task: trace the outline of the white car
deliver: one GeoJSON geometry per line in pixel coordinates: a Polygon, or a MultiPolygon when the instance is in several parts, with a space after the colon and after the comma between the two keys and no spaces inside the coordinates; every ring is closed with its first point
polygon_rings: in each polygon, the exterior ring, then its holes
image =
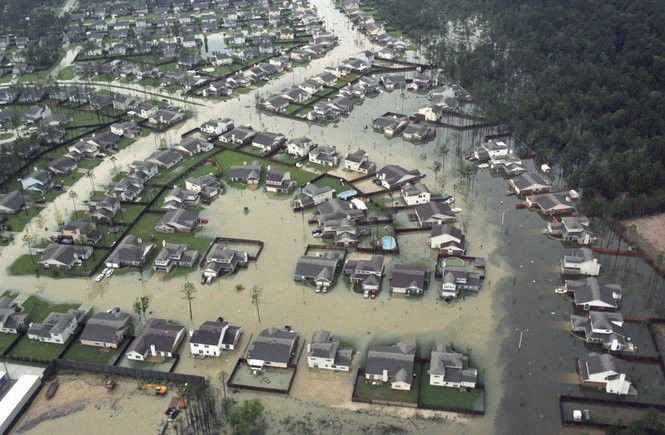
{"type": "Polygon", "coordinates": [[[109,277],[114,274],[114,269],[112,268],[108,268],[105,273],[106,278],[107,277],[109,277]]]}
{"type": "Polygon", "coordinates": [[[104,273],[101,273],[95,277],[95,282],[99,282],[105,277],[104,273]]]}

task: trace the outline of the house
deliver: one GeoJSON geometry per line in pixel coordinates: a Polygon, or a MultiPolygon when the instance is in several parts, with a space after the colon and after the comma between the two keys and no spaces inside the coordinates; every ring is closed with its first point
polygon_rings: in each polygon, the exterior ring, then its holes
{"type": "Polygon", "coordinates": [[[60,176],[68,175],[72,172],[77,169],[77,162],[73,159],[69,157],[65,156],[54,160],[48,163],[48,169],[52,174],[60,176]]]}
{"type": "Polygon", "coordinates": [[[204,152],[210,151],[213,147],[212,143],[205,141],[193,138],[186,138],[173,148],[176,151],[188,157],[204,152]]]}
{"type": "Polygon", "coordinates": [[[410,296],[414,295],[418,296],[423,295],[426,288],[429,282],[430,276],[430,270],[428,266],[423,264],[396,263],[393,267],[390,278],[391,291],[394,293],[403,294],[410,296]]]}
{"type": "Polygon", "coordinates": [[[51,176],[47,171],[43,170],[36,170],[26,177],[20,180],[23,190],[34,191],[40,193],[45,193],[51,190],[54,185],[54,181],[51,176]]]}
{"type": "Polygon", "coordinates": [[[190,333],[190,354],[194,356],[209,357],[220,357],[224,350],[234,350],[239,341],[243,331],[241,327],[231,325],[220,317],[214,321],[206,321],[196,330],[190,333]]]}
{"type": "Polygon", "coordinates": [[[231,249],[227,247],[221,242],[216,242],[211,248],[206,256],[205,263],[203,270],[203,276],[208,279],[213,279],[218,276],[233,273],[240,267],[246,266],[249,260],[247,252],[231,249]]]}
{"type": "Polygon", "coordinates": [[[140,267],[144,264],[147,257],[154,245],[149,243],[145,243],[139,238],[131,234],[129,234],[123,238],[106,260],[106,267],[117,268],[128,266],[140,267]]]}
{"type": "Polygon", "coordinates": [[[291,360],[295,355],[299,337],[297,333],[287,328],[282,330],[274,328],[269,328],[261,331],[261,333],[252,340],[247,350],[246,359],[251,368],[255,370],[261,370],[265,367],[280,368],[287,368],[290,364],[291,360]]]}
{"type": "Polygon", "coordinates": [[[416,205],[415,210],[415,214],[420,226],[423,227],[441,225],[447,223],[455,222],[455,214],[449,205],[444,202],[428,202],[430,203],[416,205]]]}
{"type": "Polygon", "coordinates": [[[30,317],[30,313],[22,312],[22,308],[9,296],[0,297],[0,333],[7,334],[17,334],[26,331],[28,328],[28,321],[30,317]]]}
{"type": "Polygon", "coordinates": [[[201,202],[201,196],[199,192],[192,190],[185,189],[180,187],[175,187],[164,197],[164,201],[161,207],[162,210],[175,210],[187,207],[198,207],[201,202]]]}
{"type": "Polygon", "coordinates": [[[66,343],[78,327],[79,323],[85,318],[86,311],[75,309],[69,309],[66,313],[56,312],[52,312],[40,323],[30,323],[27,333],[29,339],[47,343],[62,344],[66,343]]]}
{"type": "Polygon", "coordinates": [[[107,194],[114,196],[123,201],[131,202],[137,200],[144,188],[144,179],[131,175],[122,179],[118,182],[109,184],[107,190],[107,194]]]}
{"type": "Polygon", "coordinates": [[[405,184],[410,182],[412,183],[417,181],[424,176],[416,169],[408,170],[400,166],[390,164],[392,165],[387,165],[380,169],[376,174],[377,179],[385,189],[393,190],[401,187],[405,184]]]}
{"type": "Polygon", "coordinates": [[[266,174],[265,181],[264,189],[268,192],[277,193],[287,193],[292,190],[296,183],[290,179],[290,173],[288,172],[284,173],[268,166],[268,170],[266,174]]]}
{"type": "Polygon", "coordinates": [[[169,273],[174,267],[194,267],[199,254],[195,249],[189,249],[186,245],[182,244],[170,243],[163,241],[162,248],[153,261],[153,270],[156,272],[169,273]]]}
{"type": "Polygon", "coordinates": [[[431,201],[440,200],[443,196],[437,193],[432,193],[426,186],[417,181],[413,183],[409,182],[403,185],[400,190],[401,195],[404,201],[408,205],[412,205],[425,204],[431,201]]]}
{"type": "Polygon", "coordinates": [[[374,162],[369,161],[368,155],[365,150],[360,149],[360,150],[347,154],[345,159],[344,164],[345,169],[352,171],[358,172],[363,174],[367,174],[376,171],[376,166],[374,162]]]}
{"type": "Polygon", "coordinates": [[[475,388],[477,380],[478,374],[477,370],[469,367],[469,357],[461,353],[456,352],[450,345],[439,343],[434,346],[431,352],[429,374],[430,378],[429,385],[456,388],[475,388]]]}
{"type": "Polygon", "coordinates": [[[384,256],[376,255],[367,260],[347,260],[344,264],[343,271],[348,277],[353,286],[360,288],[365,294],[376,294],[380,289],[385,268],[384,263],[384,256]]]}
{"type": "Polygon", "coordinates": [[[88,319],[79,338],[82,345],[87,346],[116,349],[128,335],[132,323],[130,315],[121,311],[118,307],[104,312],[97,313],[88,319]]]}
{"type": "Polygon", "coordinates": [[[306,137],[299,137],[288,142],[286,146],[286,150],[287,154],[288,154],[300,157],[308,157],[309,153],[316,145],[312,140],[306,137]]]}
{"type": "Polygon", "coordinates": [[[409,118],[405,116],[401,115],[393,114],[384,115],[374,119],[372,126],[375,131],[382,132],[388,137],[392,137],[400,133],[405,129],[409,122],[409,118]]]}
{"type": "Polygon", "coordinates": [[[129,346],[126,353],[126,357],[131,360],[144,361],[150,357],[158,357],[171,358],[175,353],[181,341],[185,334],[185,327],[170,323],[166,320],[157,318],[149,318],[139,333],[129,346]]]}
{"type": "Polygon", "coordinates": [[[231,182],[235,182],[249,184],[258,184],[261,178],[262,164],[256,161],[251,162],[251,163],[240,166],[233,166],[229,169],[229,173],[228,175],[231,182]]]}
{"type": "Polygon", "coordinates": [[[224,143],[230,143],[246,145],[249,144],[257,133],[249,126],[238,126],[229,131],[221,136],[219,140],[224,143]]]}
{"type": "Polygon", "coordinates": [[[139,177],[143,180],[148,180],[156,176],[159,170],[159,166],[155,162],[151,161],[143,161],[135,160],[129,165],[130,173],[139,177]]]}
{"type": "Polygon", "coordinates": [[[626,348],[627,341],[631,340],[627,338],[623,325],[624,320],[622,315],[618,313],[595,311],[588,311],[587,316],[571,315],[570,319],[572,332],[583,335],[586,342],[592,344],[601,344],[605,350],[609,350],[613,352],[622,351],[626,348]]]}
{"type": "Polygon", "coordinates": [[[441,225],[436,225],[431,228],[429,241],[431,249],[439,249],[441,253],[449,255],[464,255],[465,251],[465,236],[459,228],[449,224],[443,224],[441,225]]]}
{"type": "Polygon", "coordinates": [[[356,245],[360,236],[364,233],[359,230],[355,219],[344,218],[334,221],[327,221],[326,224],[330,232],[334,232],[333,237],[334,245],[346,247],[356,245]]]}
{"type": "Polygon", "coordinates": [[[314,184],[309,183],[303,188],[301,190],[298,196],[294,201],[294,207],[310,208],[325,202],[331,200],[335,194],[335,190],[327,186],[322,186],[320,187],[314,184]]]}
{"type": "Polygon", "coordinates": [[[296,281],[313,283],[316,287],[316,291],[325,293],[335,280],[336,275],[340,268],[341,258],[339,254],[332,252],[328,252],[322,255],[304,255],[300,257],[296,265],[294,276],[294,280],[296,281]]]}
{"type": "Polygon", "coordinates": [[[581,275],[596,276],[599,274],[601,265],[596,258],[594,258],[592,250],[587,248],[582,248],[580,249],[574,249],[561,260],[561,273],[565,275],[581,275]]]}
{"type": "Polygon", "coordinates": [[[435,122],[439,121],[442,117],[445,110],[440,106],[436,104],[431,104],[421,108],[417,110],[417,115],[421,116],[427,121],[431,122],[435,122]]]}
{"type": "Polygon", "coordinates": [[[547,193],[547,194],[528,196],[526,198],[526,202],[529,208],[533,208],[544,214],[551,215],[569,214],[575,212],[575,206],[571,204],[571,200],[566,193],[547,193]]]}
{"type": "Polygon", "coordinates": [[[614,356],[607,354],[592,353],[578,358],[578,370],[582,386],[593,387],[603,389],[608,393],[618,395],[635,395],[637,393],[630,380],[628,366],[624,361],[614,356]]]}
{"type": "Polygon", "coordinates": [[[571,216],[561,218],[560,222],[549,222],[545,234],[555,238],[559,238],[565,242],[573,242],[582,245],[591,245],[596,239],[593,233],[589,228],[590,220],[585,217],[569,217],[571,216]]]}
{"type": "Polygon", "coordinates": [[[61,234],[64,239],[69,239],[78,244],[83,244],[92,245],[96,243],[101,239],[101,235],[99,232],[95,223],[83,220],[75,220],[66,224],[63,229],[61,234]]]}
{"type": "Polygon", "coordinates": [[[414,367],[416,352],[416,345],[413,343],[398,343],[391,346],[382,346],[374,345],[369,348],[365,370],[365,378],[371,381],[383,383],[390,383],[392,389],[405,390],[410,390],[414,381],[414,367]]]}
{"type": "Polygon", "coordinates": [[[110,125],[110,131],[115,135],[121,137],[126,137],[132,139],[140,135],[142,131],[140,127],[135,123],[131,121],[125,121],[110,125]]]}
{"type": "Polygon", "coordinates": [[[177,209],[166,212],[155,226],[155,231],[164,233],[187,232],[191,232],[198,225],[198,213],[197,211],[182,209],[177,209]]]}
{"type": "Polygon", "coordinates": [[[485,162],[489,160],[493,157],[505,157],[513,153],[512,152],[506,143],[501,141],[490,140],[474,149],[473,158],[479,162],[485,162]]]}
{"type": "Polygon", "coordinates": [[[339,161],[339,155],[336,149],[333,147],[325,145],[319,145],[309,152],[309,161],[320,165],[325,166],[333,167],[338,165],[339,161]]]}
{"type": "Polygon", "coordinates": [[[185,188],[189,191],[199,192],[202,198],[209,200],[220,194],[220,186],[221,184],[217,178],[211,174],[207,174],[200,177],[194,177],[185,180],[185,188]]]}
{"type": "Polygon", "coordinates": [[[23,121],[27,124],[32,124],[36,123],[52,114],[51,109],[47,106],[33,105],[26,110],[23,115],[23,121]]]}
{"type": "Polygon", "coordinates": [[[16,190],[5,194],[0,193],[0,215],[7,214],[16,214],[25,207],[25,200],[22,194],[16,190]]]}
{"type": "Polygon", "coordinates": [[[470,271],[463,267],[443,265],[442,274],[442,283],[441,298],[446,299],[457,298],[461,290],[471,291],[476,292],[480,290],[482,276],[480,272],[470,271]]]}
{"type": "Polygon", "coordinates": [[[566,280],[562,292],[566,294],[571,295],[574,299],[574,304],[577,309],[587,311],[593,310],[604,311],[614,311],[618,309],[622,296],[622,287],[618,284],[601,284],[594,278],[587,278],[581,281],[566,280]]]}
{"type": "Polygon", "coordinates": [[[65,269],[70,270],[75,267],[81,266],[92,254],[93,250],[92,246],[70,245],[52,243],[45,248],[38,262],[40,266],[46,269],[65,269]]]}
{"type": "Polygon", "coordinates": [[[309,368],[333,370],[349,372],[352,361],[353,353],[353,348],[340,348],[340,342],[334,339],[328,331],[322,330],[318,330],[314,332],[311,342],[307,346],[307,360],[309,368]]]}
{"type": "Polygon", "coordinates": [[[159,109],[151,116],[149,118],[150,123],[158,125],[171,126],[185,119],[186,115],[185,112],[169,109],[159,109]]]}
{"type": "Polygon", "coordinates": [[[219,136],[230,131],[234,128],[234,122],[229,118],[221,118],[219,119],[211,120],[205,123],[200,127],[201,131],[209,135],[214,136],[219,136]]]}
{"type": "Polygon", "coordinates": [[[306,116],[307,120],[318,122],[322,121],[325,122],[332,121],[336,121],[340,119],[340,112],[325,104],[315,104],[310,112],[306,116]]]}
{"type": "Polygon", "coordinates": [[[318,213],[315,218],[319,224],[323,226],[323,232],[328,233],[331,231],[327,227],[331,221],[337,221],[341,219],[350,219],[355,220],[363,218],[365,215],[366,209],[355,208],[353,202],[337,199],[331,199],[320,204],[317,209],[318,213]]]}
{"type": "Polygon", "coordinates": [[[508,154],[507,156],[494,156],[490,158],[489,162],[489,166],[492,171],[494,171],[505,174],[506,176],[511,177],[519,175],[526,172],[526,170],[522,165],[522,160],[516,156],[512,154],[508,154]]]}
{"type": "Polygon", "coordinates": [[[436,134],[436,130],[432,128],[425,125],[414,122],[409,122],[404,129],[402,133],[404,140],[414,142],[422,142],[434,138],[436,134]]]}
{"type": "Polygon", "coordinates": [[[88,204],[89,208],[89,213],[93,221],[110,223],[121,207],[120,201],[118,198],[111,196],[107,196],[103,197],[95,197],[91,198],[88,204]]]}
{"type": "Polygon", "coordinates": [[[156,164],[160,168],[168,169],[175,165],[183,160],[183,155],[178,152],[170,150],[159,150],[152,153],[146,160],[146,162],[150,162],[156,164]]]}
{"type": "Polygon", "coordinates": [[[540,175],[536,173],[528,173],[528,172],[517,176],[509,180],[510,188],[518,195],[531,195],[545,193],[549,192],[552,186],[540,175]]]}
{"type": "Polygon", "coordinates": [[[116,149],[119,141],[120,137],[108,131],[103,133],[94,134],[89,138],[86,140],[101,149],[104,150],[109,150],[116,149]]]}
{"type": "Polygon", "coordinates": [[[286,141],[285,135],[268,132],[261,132],[256,134],[252,140],[251,145],[260,149],[266,153],[271,153],[278,150],[283,146],[286,141]]]}
{"type": "Polygon", "coordinates": [[[265,109],[274,112],[282,112],[286,110],[292,102],[290,100],[281,95],[275,95],[264,100],[261,104],[265,109]]]}

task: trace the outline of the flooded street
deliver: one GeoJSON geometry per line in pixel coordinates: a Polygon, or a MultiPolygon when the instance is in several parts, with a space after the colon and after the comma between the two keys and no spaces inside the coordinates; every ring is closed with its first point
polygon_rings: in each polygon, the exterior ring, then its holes
{"type": "MultiPolygon", "coordinates": [[[[338,417],[342,425],[322,432],[351,433],[361,426],[395,425],[419,433],[561,433],[558,394],[578,392],[574,358],[588,351],[582,343],[569,335],[567,325],[571,304],[553,293],[560,280],[558,262],[565,252],[564,246],[540,234],[547,223],[535,213],[515,209],[516,198],[506,196],[507,181],[479,171],[468,184],[459,178],[460,157],[482,141],[486,131],[457,132],[439,127],[435,141],[417,146],[398,138],[388,139],[372,130],[372,120],[388,111],[411,114],[426,103],[426,96],[402,91],[386,92],[364,101],[336,125],[320,126],[259,113],[255,101],[299,82],[373,45],[365,36],[352,29],[348,20],[327,0],[313,0],[327,27],[340,37],[340,44],[323,58],[278,77],[261,88],[225,102],[200,101],[204,106],[189,105],[195,116],[165,134],[146,136],[117,154],[115,165],[122,172],[133,160],[145,158],[163,142],[177,144],[181,134],[212,118],[231,117],[237,124],[251,124],[255,129],[281,133],[290,138],[307,136],[320,144],[335,145],[342,155],[363,148],[378,167],[392,163],[427,174],[423,181],[432,190],[454,195],[462,211],[457,224],[466,231],[468,254],[486,258],[486,279],[479,294],[451,304],[443,304],[436,295],[441,281],[435,280],[422,298],[392,297],[385,287],[375,301],[354,293],[342,279],[325,295],[292,280],[295,264],[309,243],[319,243],[306,221],[311,213],[293,213],[288,199],[256,191],[230,189],[200,213],[210,222],[197,236],[261,239],[266,245],[258,261],[230,277],[216,280],[212,285],[201,286],[198,268],[185,276],[170,278],[145,272],[143,278],[136,272],[119,274],[97,283],[90,279],[61,279],[3,276],[3,287],[25,294],[36,293],[55,302],[79,302],[102,311],[117,306],[130,313],[136,296],[150,296],[150,314],[175,320],[191,328],[220,317],[245,329],[239,349],[218,359],[200,360],[191,358],[185,344],[175,372],[202,375],[219,388],[223,372],[228,377],[252,334],[256,335],[262,328],[290,326],[308,342],[316,329],[327,329],[356,348],[351,375],[309,371],[302,356],[290,397],[236,393],[236,399],[259,397],[276,422],[288,415],[295,418],[338,417]],[[427,349],[435,342],[452,343],[462,349],[470,349],[475,366],[480,369],[487,393],[485,417],[449,417],[448,421],[415,419],[407,424],[401,414],[361,413],[351,412],[361,406],[350,402],[355,373],[370,343],[390,339],[415,340],[427,349]],[[180,290],[188,280],[198,288],[193,303],[193,323],[180,290]],[[250,297],[251,286],[261,287],[260,319],[250,297]],[[436,150],[444,143],[450,151],[443,156],[436,150]],[[435,161],[443,162],[437,177],[433,169],[435,161]],[[520,349],[518,329],[525,331],[520,349]]],[[[650,315],[664,304],[660,295],[665,286],[640,259],[601,257],[604,279],[618,279],[624,287],[625,315],[650,315]]],[[[95,426],[98,433],[136,429],[133,425],[120,426],[102,410],[88,406],[87,410],[36,424],[33,433],[76,432],[95,426]]],[[[428,232],[397,236],[401,255],[388,257],[387,271],[396,260],[429,259],[433,265],[437,253],[426,245],[428,232]]],[[[41,238],[53,232],[58,216],[69,216],[73,203],[65,193],[41,212],[42,225],[32,224],[27,230],[41,238]]],[[[19,233],[14,244],[1,249],[0,263],[3,269],[27,251],[19,233]]],[[[164,402],[157,406],[151,401],[125,399],[121,406],[135,406],[136,415],[163,414],[164,402]]],[[[110,182],[115,170],[108,159],[93,170],[97,187],[110,182]]],[[[90,182],[85,176],[70,188],[78,193],[77,209],[90,194],[90,182]]],[[[407,412],[402,409],[390,409],[389,413],[407,412]]],[[[274,432],[289,432],[283,425],[274,432]]]]}

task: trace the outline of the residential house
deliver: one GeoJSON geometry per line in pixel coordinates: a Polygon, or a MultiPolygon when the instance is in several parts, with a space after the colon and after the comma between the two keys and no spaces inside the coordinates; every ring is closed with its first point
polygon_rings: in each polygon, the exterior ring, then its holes
{"type": "Polygon", "coordinates": [[[309,161],[320,165],[325,166],[333,167],[338,165],[339,161],[339,155],[336,149],[333,147],[325,145],[320,145],[310,151],[309,156],[309,161]]]}
{"type": "Polygon", "coordinates": [[[411,206],[412,205],[425,204],[437,199],[440,199],[441,195],[433,193],[424,185],[417,181],[413,183],[408,182],[401,187],[400,192],[403,199],[406,204],[411,206]]]}
{"type": "Polygon", "coordinates": [[[409,122],[409,118],[405,116],[401,115],[393,114],[385,115],[379,117],[374,120],[372,126],[375,131],[383,132],[387,137],[392,137],[400,133],[405,129],[409,122]]]}
{"type": "Polygon", "coordinates": [[[22,312],[22,308],[9,296],[0,297],[0,333],[7,334],[17,334],[26,331],[28,328],[28,322],[31,314],[27,312],[22,312]]]}
{"type": "Polygon", "coordinates": [[[142,130],[137,124],[131,121],[125,121],[117,123],[110,125],[110,131],[115,135],[121,137],[126,137],[132,139],[136,137],[141,135],[142,130]]]}
{"type": "Polygon", "coordinates": [[[353,355],[353,348],[341,348],[338,340],[334,339],[328,331],[322,330],[318,330],[314,332],[311,342],[307,346],[307,360],[309,369],[310,368],[349,372],[353,355]]]}
{"type": "Polygon", "coordinates": [[[122,201],[132,202],[137,200],[144,188],[144,179],[131,175],[122,179],[118,182],[109,184],[107,190],[107,194],[116,197],[122,201]]]}
{"type": "Polygon", "coordinates": [[[163,241],[162,248],[153,261],[153,270],[156,272],[169,273],[173,268],[180,267],[194,267],[199,254],[195,249],[189,249],[186,245],[182,244],[170,243],[163,241]]]}
{"type": "Polygon", "coordinates": [[[241,327],[232,325],[225,321],[221,317],[214,321],[205,321],[197,330],[190,332],[190,354],[194,356],[209,357],[219,357],[226,350],[234,350],[239,341],[243,331],[241,327]]]}
{"type": "Polygon", "coordinates": [[[549,192],[552,186],[540,175],[536,173],[529,173],[527,172],[509,180],[510,188],[518,195],[531,195],[545,193],[549,192]]]}
{"type": "Polygon", "coordinates": [[[82,345],[104,348],[117,349],[118,347],[129,334],[132,322],[130,315],[122,311],[118,308],[114,308],[105,312],[101,312],[97,313],[88,319],[79,338],[82,345]]]}
{"type": "Polygon", "coordinates": [[[92,245],[96,243],[101,239],[101,235],[97,228],[96,224],[93,222],[82,220],[75,220],[66,224],[63,229],[61,234],[63,238],[71,240],[77,244],[83,244],[92,245]]]}
{"type": "Polygon", "coordinates": [[[589,228],[590,220],[585,217],[574,217],[570,216],[561,218],[560,222],[549,222],[546,230],[546,234],[552,237],[561,239],[566,242],[573,242],[582,245],[591,245],[596,239],[593,233],[589,228]]]}
{"type": "Polygon", "coordinates": [[[453,222],[455,221],[455,214],[449,205],[444,202],[428,202],[430,203],[416,205],[415,210],[415,214],[421,227],[440,225],[453,222]]]}
{"type": "Polygon", "coordinates": [[[172,167],[184,159],[181,153],[171,150],[164,149],[153,152],[145,161],[156,164],[159,168],[168,169],[172,167]]]}
{"type": "Polygon", "coordinates": [[[484,162],[489,161],[493,157],[505,157],[513,153],[512,151],[505,142],[492,140],[490,140],[475,149],[473,155],[474,159],[480,162],[484,162]]]}
{"type": "Polygon", "coordinates": [[[561,261],[561,273],[565,275],[581,275],[596,276],[599,274],[601,265],[596,258],[594,258],[592,250],[587,248],[572,249],[569,254],[564,256],[564,257],[561,261]]]}
{"type": "Polygon", "coordinates": [[[155,226],[155,231],[163,233],[190,232],[194,230],[198,223],[198,213],[197,211],[182,209],[178,209],[172,210],[166,212],[155,226]]]}
{"type": "Polygon", "coordinates": [[[409,296],[414,295],[418,296],[423,295],[429,283],[430,275],[430,270],[427,265],[421,264],[397,263],[393,267],[390,278],[391,291],[394,293],[403,294],[409,296]]]}
{"type": "Polygon", "coordinates": [[[15,190],[5,194],[0,193],[0,215],[7,214],[16,214],[25,207],[25,200],[22,194],[19,191],[15,190]]]}
{"type": "Polygon", "coordinates": [[[308,157],[309,153],[316,145],[312,140],[306,137],[299,137],[288,142],[286,146],[286,150],[287,154],[288,154],[300,157],[308,157]]]}
{"type": "Polygon", "coordinates": [[[477,382],[478,374],[477,370],[469,367],[469,357],[461,353],[455,351],[450,345],[440,343],[435,345],[431,352],[429,373],[430,377],[430,385],[454,388],[475,388],[477,382]]]}
{"type": "Polygon", "coordinates": [[[23,190],[34,191],[40,193],[45,193],[51,190],[54,185],[54,181],[51,176],[47,171],[43,170],[36,170],[26,177],[21,179],[20,180],[23,190]]]}
{"type": "Polygon", "coordinates": [[[344,264],[343,270],[348,277],[353,286],[357,287],[367,295],[376,294],[380,289],[382,282],[385,269],[383,256],[377,255],[367,260],[347,260],[344,264]]]}
{"type": "Polygon", "coordinates": [[[346,218],[356,220],[363,218],[367,210],[363,209],[355,208],[353,203],[350,201],[335,199],[331,199],[320,204],[317,209],[318,213],[315,217],[319,224],[323,226],[323,233],[331,232],[326,228],[331,221],[335,221],[346,218]]]}
{"type": "Polygon", "coordinates": [[[240,267],[246,266],[249,260],[247,252],[231,249],[226,246],[221,242],[217,242],[210,249],[205,259],[205,264],[203,270],[203,276],[208,279],[213,279],[218,276],[233,273],[240,267]]]}
{"type": "Polygon", "coordinates": [[[93,221],[100,222],[110,223],[121,207],[120,201],[118,198],[111,196],[106,196],[104,197],[92,197],[88,204],[89,213],[93,221]]]}
{"type": "Polygon", "coordinates": [[[408,170],[400,166],[390,164],[392,165],[387,165],[380,169],[376,174],[377,179],[385,189],[393,190],[401,187],[407,183],[412,183],[416,182],[424,176],[416,169],[408,170]]]}
{"type": "Polygon", "coordinates": [[[251,162],[251,163],[240,166],[232,166],[229,171],[228,175],[231,182],[235,182],[249,184],[258,184],[261,178],[262,164],[256,161],[251,162]]]}
{"type": "Polygon", "coordinates": [[[247,349],[246,359],[250,367],[255,370],[261,370],[265,367],[280,368],[287,368],[290,364],[292,359],[295,355],[299,337],[297,333],[289,329],[283,329],[269,328],[261,331],[261,333],[254,338],[247,349]]]}
{"type": "Polygon", "coordinates": [[[66,313],[52,312],[40,323],[35,322],[30,324],[27,333],[29,339],[41,342],[57,344],[65,344],[75,332],[86,314],[86,312],[78,309],[69,309],[66,313]]]}
{"type": "Polygon", "coordinates": [[[221,188],[220,189],[221,183],[217,178],[211,174],[207,174],[200,177],[193,177],[185,180],[185,187],[188,191],[192,191],[200,193],[201,197],[206,200],[210,200],[219,195],[221,188]]]}
{"type": "Polygon", "coordinates": [[[630,380],[630,371],[626,363],[622,360],[614,356],[607,354],[592,353],[578,358],[578,370],[582,385],[585,386],[603,389],[609,394],[622,395],[635,395],[637,393],[630,380]]]}
{"type": "Polygon", "coordinates": [[[219,140],[223,143],[229,143],[246,145],[249,144],[257,133],[249,126],[238,126],[220,136],[219,140]]]}
{"type": "Polygon", "coordinates": [[[605,311],[614,311],[619,309],[622,296],[622,287],[618,284],[600,284],[596,278],[588,278],[580,281],[566,280],[562,292],[573,297],[575,307],[580,310],[588,311],[592,310],[605,311]]]}
{"type": "Polygon", "coordinates": [[[294,276],[295,281],[314,283],[317,292],[322,292],[326,293],[328,289],[333,283],[340,268],[341,258],[339,254],[332,252],[328,252],[322,255],[305,255],[301,256],[296,265],[294,276]]]}
{"type": "Polygon", "coordinates": [[[252,140],[251,145],[260,149],[265,153],[272,153],[278,150],[283,146],[286,141],[285,135],[268,132],[261,132],[256,134],[252,140]]]}
{"type": "Polygon", "coordinates": [[[374,345],[369,348],[365,370],[365,378],[370,381],[382,383],[390,383],[392,389],[405,390],[410,390],[414,382],[414,367],[416,352],[416,345],[413,343],[398,343],[391,346],[382,346],[374,345]]]}
{"type": "Polygon", "coordinates": [[[219,119],[211,120],[205,123],[200,127],[201,131],[209,135],[214,136],[219,136],[230,131],[234,128],[234,122],[229,118],[221,118],[219,119]]]}
{"type": "Polygon", "coordinates": [[[376,166],[374,162],[369,161],[368,155],[365,150],[360,149],[360,150],[347,154],[345,159],[344,164],[345,169],[352,171],[358,172],[363,174],[367,174],[376,171],[376,166]]]}
{"type": "Polygon", "coordinates": [[[461,229],[449,224],[433,225],[430,234],[429,242],[432,249],[439,249],[441,253],[449,255],[464,255],[465,251],[465,236],[461,229]]]}
{"type": "Polygon", "coordinates": [[[184,120],[186,116],[185,112],[177,110],[167,109],[159,109],[151,116],[149,118],[150,123],[158,125],[171,126],[179,122],[184,120]]]}
{"type": "Polygon", "coordinates": [[[38,262],[40,266],[46,269],[65,269],[70,270],[75,267],[81,266],[85,260],[89,258],[92,254],[93,250],[92,246],[70,245],[52,243],[45,248],[38,262]]]}
{"type": "Polygon", "coordinates": [[[571,202],[571,200],[566,193],[548,193],[540,195],[528,196],[527,195],[526,200],[528,207],[533,208],[547,215],[554,215],[569,214],[575,212],[576,208],[571,202]]]}
{"type": "Polygon", "coordinates": [[[298,196],[294,201],[294,207],[310,208],[325,202],[331,200],[335,194],[335,190],[327,186],[322,186],[320,187],[314,184],[309,183],[303,188],[301,190],[298,196]]]}
{"type": "Polygon", "coordinates": [[[201,202],[201,195],[199,192],[178,187],[174,187],[164,198],[164,201],[161,210],[175,210],[187,207],[198,207],[201,202]]]}
{"type": "Polygon", "coordinates": [[[144,326],[136,337],[132,342],[126,352],[126,357],[131,360],[144,361],[151,357],[160,357],[171,358],[175,353],[179,345],[185,334],[185,327],[170,323],[166,320],[157,318],[149,318],[144,326]]]}
{"type": "Polygon", "coordinates": [[[442,283],[441,298],[448,299],[457,298],[461,290],[471,291],[476,292],[480,290],[482,277],[481,272],[471,271],[464,267],[444,265],[442,272],[442,283]]]}
{"type": "Polygon", "coordinates": [[[572,315],[570,316],[572,332],[583,335],[586,342],[592,344],[601,344],[604,349],[614,352],[618,351],[622,351],[627,347],[627,343],[630,339],[626,337],[626,332],[623,327],[624,320],[622,315],[619,313],[595,311],[588,311],[587,316],[572,315]]]}
{"type": "Polygon", "coordinates": [[[33,105],[26,110],[23,115],[23,121],[27,124],[32,124],[36,123],[45,118],[49,117],[52,113],[51,109],[47,106],[37,105],[33,105]]]}
{"type": "Polygon", "coordinates": [[[204,152],[210,151],[213,147],[212,143],[205,141],[193,138],[187,138],[183,140],[176,146],[173,149],[177,151],[183,155],[188,157],[204,152]]]}
{"type": "Polygon", "coordinates": [[[404,140],[414,142],[421,142],[429,140],[433,138],[436,134],[436,130],[426,125],[421,124],[414,122],[410,122],[404,129],[402,133],[404,140]]]}
{"type": "Polygon", "coordinates": [[[74,159],[69,157],[65,156],[54,160],[48,163],[48,170],[53,174],[57,176],[62,176],[67,175],[71,173],[78,168],[77,163],[74,159]]]}
{"type": "Polygon", "coordinates": [[[142,266],[145,262],[154,245],[150,243],[145,243],[139,238],[131,234],[129,234],[123,238],[106,260],[106,267],[117,268],[129,266],[138,267],[142,266]]]}
{"type": "Polygon", "coordinates": [[[290,179],[290,173],[288,172],[284,173],[274,168],[268,167],[268,170],[266,174],[265,181],[264,189],[268,192],[277,193],[287,193],[291,191],[294,187],[296,183],[290,179]]]}

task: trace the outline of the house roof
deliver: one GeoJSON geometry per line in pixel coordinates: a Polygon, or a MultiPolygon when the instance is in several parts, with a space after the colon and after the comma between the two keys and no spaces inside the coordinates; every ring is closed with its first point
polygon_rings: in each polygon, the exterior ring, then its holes
{"type": "Polygon", "coordinates": [[[128,314],[119,310],[113,310],[106,312],[101,312],[97,313],[87,320],[86,324],[80,337],[81,340],[108,343],[117,343],[122,337],[124,331],[128,328],[131,323],[131,316],[128,314]]]}
{"type": "Polygon", "coordinates": [[[410,384],[413,382],[413,369],[415,360],[416,346],[414,343],[398,343],[391,346],[380,346],[376,345],[369,348],[365,372],[369,374],[378,375],[382,375],[385,370],[393,382],[404,382],[410,384]]]}
{"type": "Polygon", "coordinates": [[[190,339],[190,343],[208,345],[216,345],[220,342],[225,331],[229,324],[225,321],[215,320],[217,321],[207,321],[202,324],[201,327],[193,332],[190,339]]]}
{"type": "Polygon", "coordinates": [[[405,288],[414,287],[423,290],[429,273],[429,268],[425,265],[418,264],[398,263],[393,266],[390,280],[392,287],[401,288],[405,288]]]}
{"type": "Polygon", "coordinates": [[[247,351],[247,359],[260,360],[288,364],[291,359],[291,353],[298,340],[298,334],[292,331],[281,330],[274,328],[269,328],[263,330],[250,344],[247,351]]]}
{"type": "Polygon", "coordinates": [[[332,280],[339,265],[341,258],[339,254],[330,252],[332,253],[327,253],[323,256],[316,256],[304,255],[300,257],[296,265],[295,275],[311,279],[324,278],[332,280]]]}
{"type": "Polygon", "coordinates": [[[149,349],[151,345],[154,345],[157,352],[173,352],[177,343],[177,337],[186,329],[182,326],[173,324],[164,319],[154,318],[149,318],[146,323],[127,350],[127,352],[136,352],[144,356],[149,349]]]}
{"type": "Polygon", "coordinates": [[[567,291],[574,293],[575,305],[583,305],[587,304],[594,305],[602,305],[611,308],[618,308],[618,302],[614,295],[620,296],[622,289],[619,284],[600,284],[596,278],[587,278],[586,280],[578,281],[566,280],[565,284],[567,291]]]}

